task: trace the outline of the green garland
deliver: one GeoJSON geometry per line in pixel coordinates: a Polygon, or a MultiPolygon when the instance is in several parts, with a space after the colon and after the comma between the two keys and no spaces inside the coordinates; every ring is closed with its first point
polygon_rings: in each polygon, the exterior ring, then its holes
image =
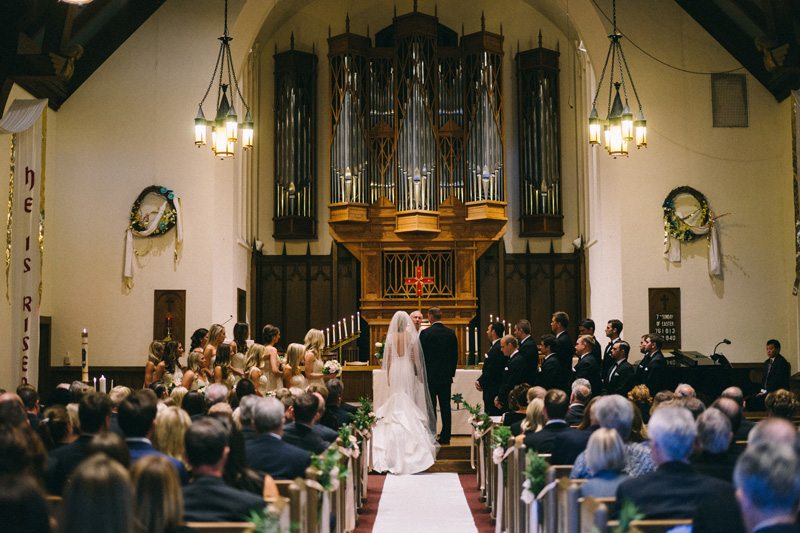
{"type": "Polygon", "coordinates": [[[527,457],[525,475],[530,484],[530,490],[535,497],[545,487],[545,474],[547,469],[551,465],[535,451],[529,450],[527,453],[527,457]]]}
{"type": "Polygon", "coordinates": [[[687,223],[679,217],[675,210],[675,201],[679,196],[689,194],[698,202],[700,209],[699,226],[703,226],[707,225],[710,219],[710,210],[708,202],[704,195],[692,187],[686,186],[682,186],[674,189],[668,194],[662,205],[664,216],[664,222],[665,236],[671,237],[682,242],[690,242],[694,240],[698,237],[687,223]]]}
{"type": "Polygon", "coordinates": [[[141,209],[141,205],[145,198],[150,194],[155,194],[162,197],[168,204],[162,215],[157,228],[150,236],[156,236],[165,234],[175,226],[177,222],[177,211],[174,202],[176,196],[172,190],[162,186],[153,185],[144,189],[138,196],[132,206],[129,217],[130,223],[130,229],[136,232],[142,232],[148,229],[149,225],[142,217],[141,209]]]}
{"type": "Polygon", "coordinates": [[[510,427],[501,425],[494,428],[492,432],[492,437],[493,447],[497,448],[499,447],[505,450],[508,446],[508,441],[513,435],[510,427]]]}

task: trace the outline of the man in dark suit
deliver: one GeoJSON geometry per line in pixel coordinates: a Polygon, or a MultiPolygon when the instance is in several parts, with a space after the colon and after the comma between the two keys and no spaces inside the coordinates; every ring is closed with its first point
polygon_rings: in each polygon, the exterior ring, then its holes
{"type": "Polygon", "coordinates": [[[605,334],[609,341],[605,349],[601,366],[601,372],[605,379],[609,374],[611,367],[616,363],[611,356],[611,349],[615,343],[621,340],[621,332],[623,328],[623,323],[617,319],[609,320],[605,329],[605,334]]]}
{"type": "Polygon", "coordinates": [[[475,383],[476,389],[483,392],[483,398],[486,413],[491,416],[496,416],[502,413],[494,404],[494,399],[498,394],[503,375],[508,359],[502,351],[500,339],[503,335],[504,329],[504,325],[499,322],[493,322],[488,328],[486,333],[491,343],[491,347],[485,356],[481,375],[475,383]]]}
{"type": "Polygon", "coordinates": [[[690,465],[688,460],[693,448],[696,435],[695,421],[691,413],[685,408],[665,406],[657,409],[651,417],[648,426],[651,441],[652,457],[657,467],[656,471],[625,481],[619,485],[616,495],[617,506],[622,505],[626,501],[631,501],[646,519],[659,519],[692,518],[700,502],[706,494],[731,495],[733,491],[731,484],[696,472],[690,465]]]}
{"type": "Polygon", "coordinates": [[[310,465],[310,453],[282,440],[284,417],[284,408],[280,401],[273,397],[259,398],[254,408],[253,418],[257,436],[253,439],[246,442],[246,454],[248,466],[256,470],[270,474],[274,479],[291,479],[304,476],[306,468],[310,465]]]}
{"type": "Polygon", "coordinates": [[[248,520],[251,511],[262,511],[265,505],[262,497],[249,492],[236,489],[225,484],[222,477],[229,452],[226,432],[221,422],[212,418],[203,418],[194,423],[186,430],[185,439],[186,456],[192,468],[193,482],[183,488],[184,514],[184,521],[213,522],[240,522],[248,520]]]}
{"type": "Polygon", "coordinates": [[[797,523],[797,498],[800,491],[800,461],[797,454],[789,444],[778,442],[765,442],[749,446],[737,463],[734,478],[737,490],[736,495],[740,505],[745,524],[749,531],[763,533],[796,533],[800,528],[797,523]]]}
{"type": "MultiPolygon", "coordinates": [[[[587,335],[591,336],[594,342],[592,346],[591,355],[597,362],[599,367],[602,369],[602,350],[599,342],[595,336],[595,323],[591,318],[587,318],[578,323],[578,329],[579,335],[587,335]]],[[[597,395],[600,391],[597,390],[592,392],[597,395]]]]}
{"type": "Polygon", "coordinates": [[[351,422],[352,418],[352,414],[341,407],[341,396],[343,389],[343,384],[340,379],[335,378],[327,381],[326,385],[328,390],[328,395],[325,410],[320,420],[320,423],[336,431],[342,426],[351,422]]]}
{"type": "Polygon", "coordinates": [[[586,403],[592,398],[592,392],[590,383],[585,379],[580,378],[573,381],[571,388],[571,392],[569,405],[565,420],[569,426],[579,425],[583,421],[586,403]]]}
{"type": "Polygon", "coordinates": [[[749,410],[765,410],[764,401],[767,394],[779,389],[783,389],[790,390],[790,363],[780,354],[781,346],[779,341],[775,339],[771,339],[767,341],[766,348],[767,359],[764,361],[762,375],[762,385],[758,394],[747,402],[749,410]]]}
{"type": "Polygon", "coordinates": [[[506,335],[500,340],[501,350],[508,361],[503,372],[497,395],[494,399],[493,404],[500,412],[504,412],[508,411],[509,399],[509,395],[515,386],[526,382],[526,377],[529,372],[530,362],[522,356],[518,349],[518,339],[512,335],[506,335]]]}
{"type": "Polygon", "coordinates": [[[514,328],[513,333],[518,342],[517,347],[522,357],[526,362],[526,367],[528,374],[524,376],[521,382],[534,383],[537,377],[537,373],[539,365],[539,353],[537,344],[531,335],[531,323],[527,320],[523,319],[518,321],[514,328]]]}
{"type": "Polygon", "coordinates": [[[99,432],[108,430],[111,411],[111,401],[106,394],[93,392],[83,396],[79,404],[78,415],[81,429],[81,433],[78,439],[71,443],[55,449],[49,452],[46,475],[47,493],[54,495],[61,495],[66,481],[76,467],[88,454],[88,446],[93,437],[99,432]]]}
{"type": "Polygon", "coordinates": [[[544,355],[544,359],[539,370],[539,374],[535,383],[547,390],[555,388],[562,390],[562,391],[569,390],[569,379],[560,362],[558,356],[555,352],[557,341],[553,335],[546,334],[541,337],[539,345],[540,354],[544,355]]]}
{"type": "MultiPolygon", "coordinates": [[[[572,361],[575,346],[570,336],[566,331],[569,325],[569,316],[564,311],[556,311],[551,317],[550,327],[553,334],[556,338],[555,352],[563,370],[565,376],[571,376],[572,368],[572,361]]],[[[564,389],[568,394],[568,389],[564,389]]]]}
{"type": "Polygon", "coordinates": [[[633,367],[627,360],[630,349],[630,345],[626,341],[618,340],[612,347],[609,355],[609,359],[612,363],[607,373],[604,377],[606,394],[616,394],[626,397],[628,393],[633,387],[635,383],[635,372],[633,367]]]}
{"type": "Polygon", "coordinates": [[[599,362],[592,354],[595,340],[591,335],[581,335],[576,342],[575,347],[575,352],[579,359],[575,366],[573,377],[575,379],[583,378],[589,381],[593,394],[599,394],[602,388],[601,368],[599,362]]]}
{"type": "Polygon", "coordinates": [[[547,392],[544,401],[544,413],[546,421],[545,426],[541,431],[527,433],[524,440],[526,448],[541,453],[552,453],[551,464],[573,464],[578,455],[585,449],[589,436],[588,432],[578,431],[569,427],[564,419],[567,412],[568,404],[566,393],[558,389],[552,389],[547,392]]]}
{"type": "MultiPolygon", "coordinates": [[[[748,440],[748,435],[755,425],[755,422],[749,420],[744,417],[744,395],[740,387],[732,386],[724,389],[719,398],[730,399],[738,405],[739,410],[738,417],[741,421],[736,430],[736,424],[732,421],[734,436],[733,441],[744,441],[748,440]]],[[[721,409],[732,418],[738,416],[734,412],[729,413],[725,409],[721,409]]]]}
{"type": "Polygon", "coordinates": [[[125,435],[127,444],[130,454],[131,465],[135,464],[139,459],[151,455],[161,455],[171,462],[184,485],[188,482],[188,474],[184,464],[176,458],[168,456],[157,450],[153,446],[151,440],[154,430],[155,419],[157,414],[157,399],[152,390],[146,389],[134,392],[122,401],[119,406],[119,421],[120,427],[125,435]]]}
{"type": "Polygon", "coordinates": [[[450,401],[452,384],[458,362],[458,343],[457,338],[453,330],[447,327],[441,322],[442,312],[438,307],[431,307],[428,312],[428,317],[431,325],[420,333],[420,342],[424,355],[429,390],[432,405],[435,414],[438,404],[442,422],[442,429],[438,440],[440,444],[449,444],[451,436],[451,418],[450,401]]]}
{"type": "Polygon", "coordinates": [[[644,336],[643,339],[644,358],[640,361],[636,371],[637,383],[647,385],[651,395],[655,396],[655,394],[663,389],[664,385],[664,375],[666,367],[666,360],[661,351],[663,340],[659,335],[650,333],[644,336]]]}
{"type": "Polygon", "coordinates": [[[298,396],[294,399],[292,408],[294,421],[285,426],[283,436],[283,441],[315,454],[322,453],[328,446],[325,442],[313,429],[318,416],[319,408],[319,401],[316,395],[312,393],[307,392],[298,396]]]}

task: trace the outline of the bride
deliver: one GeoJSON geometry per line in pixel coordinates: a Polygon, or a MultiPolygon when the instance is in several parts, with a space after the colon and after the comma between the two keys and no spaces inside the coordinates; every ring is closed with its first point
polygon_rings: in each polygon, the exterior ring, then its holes
{"type": "Polygon", "coordinates": [[[378,407],[376,414],[379,419],[373,431],[373,468],[379,472],[388,471],[395,474],[411,474],[423,471],[433,465],[436,452],[435,434],[436,422],[428,391],[424,358],[417,332],[408,314],[399,310],[391,320],[384,346],[383,369],[387,377],[388,397],[384,404],[378,407]]]}

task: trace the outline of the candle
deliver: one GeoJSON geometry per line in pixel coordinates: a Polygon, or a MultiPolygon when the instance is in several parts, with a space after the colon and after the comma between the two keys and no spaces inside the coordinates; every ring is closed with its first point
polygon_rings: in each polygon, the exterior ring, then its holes
{"type": "Polygon", "coordinates": [[[342,319],[342,322],[344,326],[344,338],[346,338],[348,337],[348,333],[346,319],[342,319]]]}
{"type": "Polygon", "coordinates": [[[355,315],[351,315],[351,334],[355,334],[356,329],[355,328],[355,315]]]}
{"type": "Polygon", "coordinates": [[[102,393],[106,393],[106,387],[107,381],[103,374],[100,378],[99,381],[99,391],[102,393]]]}
{"type": "Polygon", "coordinates": [[[329,347],[330,343],[329,328],[326,328],[325,333],[326,345],[328,345],[329,347]]]}
{"type": "Polygon", "coordinates": [[[332,331],[332,334],[333,344],[336,344],[336,328],[333,324],[331,327],[332,331]]]}
{"type": "Polygon", "coordinates": [[[96,391],[97,389],[97,378],[95,377],[93,377],[93,387],[96,391]]]}
{"type": "Polygon", "coordinates": [[[361,311],[357,312],[357,331],[359,332],[361,331],[360,322],[360,312],[361,311]]]}
{"type": "Polygon", "coordinates": [[[338,326],[339,339],[341,340],[343,338],[342,335],[342,322],[341,320],[337,322],[338,326]]]}
{"type": "Polygon", "coordinates": [[[113,390],[114,389],[114,385],[113,378],[111,380],[110,386],[110,390],[113,390]]]}
{"type": "Polygon", "coordinates": [[[493,323],[494,321],[494,317],[493,319],[494,315],[492,314],[490,314],[490,323],[493,323]]]}
{"type": "Polygon", "coordinates": [[[88,373],[88,332],[86,328],[83,328],[81,335],[81,358],[82,374],[81,381],[87,384],[89,380],[88,373]]]}
{"type": "Polygon", "coordinates": [[[469,354],[470,349],[469,342],[469,327],[465,325],[465,349],[467,354],[469,354]]]}
{"type": "Polygon", "coordinates": [[[474,342],[475,340],[474,349],[476,355],[477,355],[479,348],[479,335],[477,326],[474,330],[474,342]]]}

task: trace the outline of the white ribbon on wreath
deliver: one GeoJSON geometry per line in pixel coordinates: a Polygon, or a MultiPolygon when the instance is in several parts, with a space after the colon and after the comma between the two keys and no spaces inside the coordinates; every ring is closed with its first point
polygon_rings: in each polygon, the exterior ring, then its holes
{"type": "MultiPolygon", "coordinates": [[[[125,244],[124,271],[123,276],[126,288],[131,289],[133,285],[134,251],[133,240],[133,236],[142,238],[151,236],[158,228],[162,217],[169,204],[165,199],[159,208],[155,216],[150,218],[147,228],[142,231],[133,230],[130,225],[126,231],[125,244]]],[[[175,261],[177,262],[179,255],[179,250],[183,240],[182,217],[180,203],[180,199],[176,196],[173,201],[176,213],[176,226],[177,236],[176,240],[175,261]]]]}
{"type": "MultiPolygon", "coordinates": [[[[709,250],[708,263],[709,275],[722,278],[722,257],[719,236],[718,227],[716,223],[716,217],[713,211],[709,211],[709,221],[704,225],[699,225],[702,210],[698,209],[687,215],[682,217],[676,210],[674,216],[679,217],[688,227],[691,232],[697,236],[707,236],[709,243],[709,250]]],[[[675,263],[681,263],[681,241],[671,236],[665,242],[665,255],[670,262],[675,263]]]]}

